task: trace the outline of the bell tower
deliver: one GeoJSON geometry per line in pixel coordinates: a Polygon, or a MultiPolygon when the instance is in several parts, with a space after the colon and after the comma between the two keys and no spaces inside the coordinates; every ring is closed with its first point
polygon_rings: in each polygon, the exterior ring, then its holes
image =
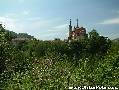
{"type": "Polygon", "coordinates": [[[70,18],[69,30],[69,37],[72,30],[72,26],[71,23],[72,25],[71,20],[70,18]]]}
{"type": "Polygon", "coordinates": [[[75,28],[79,28],[78,23],[78,19],[76,19],[77,23],[77,27],[75,28]]]}

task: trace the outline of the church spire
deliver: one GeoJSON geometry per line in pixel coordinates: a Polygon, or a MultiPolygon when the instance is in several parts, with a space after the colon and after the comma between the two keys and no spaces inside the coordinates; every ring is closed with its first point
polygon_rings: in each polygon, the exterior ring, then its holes
{"type": "Polygon", "coordinates": [[[72,27],[71,23],[71,19],[70,18],[69,30],[69,37],[71,37],[72,27]]]}
{"type": "Polygon", "coordinates": [[[78,24],[78,19],[76,20],[77,22],[77,29],[79,27],[78,24]]]}
{"type": "Polygon", "coordinates": [[[71,25],[71,18],[70,20],[70,27],[71,25]]]}
{"type": "Polygon", "coordinates": [[[69,32],[72,31],[71,19],[70,20],[69,31],[69,32]]]}

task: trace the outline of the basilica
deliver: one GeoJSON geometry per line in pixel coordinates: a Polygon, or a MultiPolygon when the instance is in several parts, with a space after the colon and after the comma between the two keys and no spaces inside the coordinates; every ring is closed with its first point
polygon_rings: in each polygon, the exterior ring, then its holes
{"type": "Polygon", "coordinates": [[[84,27],[79,27],[78,22],[78,18],[77,21],[77,25],[72,28],[72,23],[70,18],[69,31],[69,35],[68,39],[69,41],[74,40],[78,40],[85,39],[87,37],[86,30],[84,27]]]}

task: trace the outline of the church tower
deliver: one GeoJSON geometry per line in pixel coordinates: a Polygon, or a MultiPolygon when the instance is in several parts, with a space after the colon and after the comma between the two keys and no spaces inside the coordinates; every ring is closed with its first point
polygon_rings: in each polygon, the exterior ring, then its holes
{"type": "Polygon", "coordinates": [[[71,19],[70,20],[69,31],[70,33],[72,30],[71,19]]]}
{"type": "Polygon", "coordinates": [[[79,28],[78,23],[78,19],[76,20],[77,22],[77,27],[75,28],[79,28]]]}
{"type": "Polygon", "coordinates": [[[69,31],[69,35],[68,39],[69,41],[74,40],[81,40],[86,38],[87,37],[86,30],[84,27],[79,27],[78,23],[78,19],[76,19],[76,28],[75,25],[73,30],[72,31],[71,18],[70,20],[69,31]]]}
{"type": "Polygon", "coordinates": [[[69,30],[69,38],[71,35],[72,29],[71,20],[70,18],[69,30]]]}

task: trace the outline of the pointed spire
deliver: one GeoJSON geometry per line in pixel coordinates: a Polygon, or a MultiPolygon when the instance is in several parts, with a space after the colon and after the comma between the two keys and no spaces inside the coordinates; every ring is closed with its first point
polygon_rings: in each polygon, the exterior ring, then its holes
{"type": "Polygon", "coordinates": [[[77,29],[79,27],[78,24],[78,18],[77,21],[77,29]]]}
{"type": "Polygon", "coordinates": [[[70,27],[71,25],[71,18],[70,20],[70,27]]]}
{"type": "Polygon", "coordinates": [[[70,18],[70,20],[69,31],[69,32],[72,31],[71,20],[70,18]]]}

